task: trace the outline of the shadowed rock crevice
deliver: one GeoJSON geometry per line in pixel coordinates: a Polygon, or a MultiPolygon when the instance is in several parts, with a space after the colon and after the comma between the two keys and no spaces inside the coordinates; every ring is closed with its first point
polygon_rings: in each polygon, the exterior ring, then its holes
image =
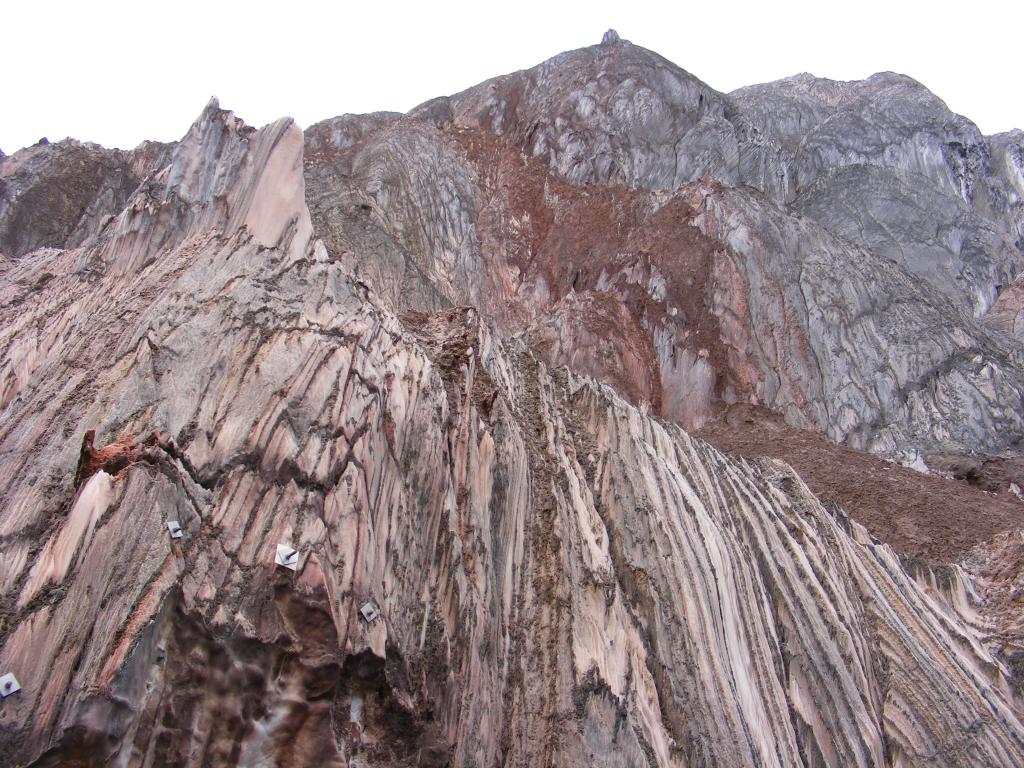
{"type": "Polygon", "coordinates": [[[386,662],[367,651],[339,659],[331,617],[312,604],[281,606],[303,639],[301,646],[284,639],[274,644],[212,632],[203,619],[169,606],[157,630],[150,630],[134,652],[130,672],[144,688],[141,711],[129,718],[130,710],[114,696],[83,701],[79,724],[65,733],[64,739],[34,762],[32,766],[94,766],[122,760],[145,765],[233,764],[269,761],[279,765],[347,765],[350,758],[367,765],[414,765],[439,766],[447,764],[449,748],[427,711],[409,711],[407,691],[394,690],[390,678],[401,670],[400,658],[393,656],[386,662]],[[121,723],[120,731],[111,731],[113,723],[121,723]]]}

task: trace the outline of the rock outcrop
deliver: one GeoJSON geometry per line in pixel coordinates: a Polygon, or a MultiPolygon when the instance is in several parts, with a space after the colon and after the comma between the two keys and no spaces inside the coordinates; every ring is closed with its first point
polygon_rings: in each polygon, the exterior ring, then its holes
{"type": "MultiPolygon", "coordinates": [[[[997,300],[1024,267],[1010,206],[1002,217],[986,218],[991,202],[1014,196],[1003,181],[1009,160],[970,184],[1003,192],[963,197],[953,181],[958,166],[935,148],[940,139],[913,132],[914,119],[944,125],[943,141],[971,127],[907,78],[877,77],[863,84],[835,84],[831,99],[818,94],[826,85],[797,78],[815,98],[776,125],[758,111],[782,86],[726,98],[652,53],[622,41],[564,54],[540,66],[419,107],[410,114],[338,118],[309,128],[306,141],[307,196],[315,227],[330,248],[397,311],[463,305],[478,306],[507,335],[528,334],[549,364],[568,364],[688,428],[696,428],[734,404],[751,403],[777,410],[795,427],[817,429],[852,447],[906,457],[925,452],[999,451],[1015,448],[1024,436],[1019,340],[1013,336],[1011,299],[997,300]],[[844,147],[863,133],[864,152],[823,153],[802,176],[807,182],[785,194],[707,157],[693,136],[709,111],[762,127],[794,170],[805,138],[829,121],[844,147]],[[905,115],[893,105],[905,90],[915,97],[905,115]],[[884,127],[898,122],[919,146],[884,127]],[[652,96],[624,96],[641,83],[652,96]]],[[[735,148],[717,153],[736,163],[745,155],[735,148]]]]}
{"type": "Polygon", "coordinates": [[[17,258],[40,247],[69,248],[79,246],[95,234],[114,216],[121,212],[129,198],[147,174],[166,165],[170,146],[148,141],[132,152],[105,149],[96,145],[66,140],[58,143],[41,142],[10,157],[0,156],[0,253],[17,258]]]}
{"type": "MultiPolygon", "coordinates": [[[[0,702],[0,747],[20,765],[656,766],[1012,766],[1024,763],[1023,644],[1016,589],[1022,560],[1011,498],[984,522],[996,536],[918,552],[913,536],[881,542],[851,516],[871,513],[822,500],[781,460],[730,455],[683,431],[746,403],[775,408],[789,422],[875,452],[1011,450],[1024,431],[1020,345],[977,301],[992,281],[1018,277],[1016,235],[973,201],[935,189],[970,246],[960,250],[911,228],[906,253],[841,231],[824,198],[796,198],[798,165],[789,134],[756,138],[754,115],[658,57],[608,35],[602,44],[399,115],[342,116],[302,131],[287,118],[256,131],[212,101],[178,144],[136,151],[135,186],[117,207],[108,176],[82,183],[79,202],[93,212],[50,229],[20,190],[0,212],[0,231],[17,233],[0,265],[0,670],[15,673],[23,689],[0,702]],[[971,278],[967,286],[927,263],[934,245],[971,278]]],[[[49,145],[4,158],[0,172],[31,192],[58,185],[42,167],[76,146],[49,145]]],[[[905,477],[887,487],[918,492],[905,477]]]]}

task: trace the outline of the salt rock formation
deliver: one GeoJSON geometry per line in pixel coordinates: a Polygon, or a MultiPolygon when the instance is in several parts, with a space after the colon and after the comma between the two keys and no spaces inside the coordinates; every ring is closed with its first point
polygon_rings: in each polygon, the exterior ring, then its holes
{"type": "Polygon", "coordinates": [[[670,189],[708,174],[727,182],[749,184],[781,200],[791,196],[792,159],[776,139],[760,135],[746,116],[736,111],[730,99],[658,55],[620,39],[597,46],[564,53],[532,69],[496,78],[449,98],[435,100],[410,114],[487,130],[505,138],[531,156],[545,159],[556,174],[575,184],[619,182],[651,189],[670,189]]]}
{"type": "Polygon", "coordinates": [[[794,185],[804,189],[836,169],[863,165],[911,172],[946,193],[962,199],[1012,233],[1018,245],[1024,228],[1020,205],[1021,180],[1021,136],[1018,131],[986,138],[971,121],[950,111],[942,101],[914,79],[893,73],[879,73],[863,81],[837,82],[804,74],[772,83],[747,87],[730,94],[733,103],[757,126],[792,152],[794,185]]]}
{"type": "Polygon", "coordinates": [[[83,243],[112,217],[120,212],[143,178],[152,171],[166,165],[169,146],[154,142],[146,142],[131,152],[105,149],[96,145],[67,140],[54,144],[40,143],[8,157],[0,156],[0,253],[17,258],[40,247],[74,247],[83,243]]]}
{"type": "MultiPolygon", "coordinates": [[[[110,220],[89,216],[40,235],[32,206],[15,241],[36,249],[0,260],[0,672],[14,672],[23,690],[0,701],[0,748],[19,765],[1015,766],[1024,762],[1020,623],[1013,617],[1021,547],[1009,533],[960,564],[910,563],[833,504],[823,504],[784,462],[726,455],[673,422],[698,422],[732,401],[758,400],[848,443],[876,448],[1006,446],[1020,434],[1022,375],[1017,342],[899,264],[784,206],[791,188],[768,184],[782,140],[727,148],[734,103],[639,48],[610,38],[604,44],[401,115],[343,116],[303,131],[286,119],[256,131],[212,101],[180,142],[142,162],[144,177],[110,220]],[[575,70],[581,98],[566,103],[541,75],[575,70]],[[595,131],[577,144],[563,142],[568,108],[595,131]],[[727,187],[755,167],[765,170],[763,190],[727,187]]],[[[80,188],[97,213],[114,205],[102,173],[80,188]]],[[[4,158],[0,172],[42,161],[54,145],[4,158]]],[[[18,176],[18,190],[47,189],[48,175],[18,176]]]]}
{"type": "Polygon", "coordinates": [[[966,199],[954,159],[933,147],[977,130],[907,78],[895,78],[895,92],[876,83],[834,84],[832,97],[819,95],[826,85],[797,78],[810,94],[790,118],[769,122],[760,107],[785,88],[775,84],[727,98],[649,51],[622,41],[564,54],[534,69],[507,76],[399,115],[336,118],[309,128],[306,139],[307,199],[316,229],[329,248],[397,311],[460,305],[478,306],[506,335],[527,334],[549,365],[565,364],[612,385],[634,402],[647,401],[656,413],[693,430],[734,404],[753,403],[782,412],[792,426],[817,429],[853,447],[890,455],[1013,450],[1024,437],[1020,348],[1000,295],[1024,267],[1016,230],[1019,207],[987,219],[995,200],[1019,200],[1010,149],[977,171],[966,199]],[[745,125],[761,124],[761,145],[788,151],[785,178],[794,179],[805,135],[826,136],[814,121],[830,124],[836,146],[862,140],[861,153],[828,152],[809,165],[800,188],[784,193],[742,173],[744,150],[718,148],[710,165],[698,135],[710,111],[745,125]]]}
{"type": "Polygon", "coordinates": [[[919,176],[905,171],[868,165],[853,165],[832,171],[827,178],[815,182],[804,190],[794,206],[797,211],[822,223],[834,233],[876,255],[899,264],[909,273],[926,281],[955,302],[966,313],[979,318],[991,309],[1003,291],[1024,268],[1020,252],[1009,235],[994,223],[984,218],[960,198],[918,183],[919,176]]]}
{"type": "Polygon", "coordinates": [[[1024,279],[1018,277],[1008,286],[1004,287],[996,301],[984,316],[985,321],[990,325],[1018,339],[1024,339],[1024,279]]]}

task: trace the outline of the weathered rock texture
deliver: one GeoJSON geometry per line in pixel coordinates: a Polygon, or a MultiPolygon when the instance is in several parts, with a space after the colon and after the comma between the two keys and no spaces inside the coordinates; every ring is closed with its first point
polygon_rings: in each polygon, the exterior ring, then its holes
{"type": "MultiPolygon", "coordinates": [[[[997,322],[981,323],[992,281],[1016,278],[1015,210],[990,216],[1003,175],[971,175],[971,198],[940,173],[934,186],[970,246],[959,251],[910,227],[914,253],[898,258],[877,242],[847,237],[834,218],[798,214],[800,178],[826,161],[801,161],[790,128],[756,127],[763,116],[611,33],[603,43],[400,115],[343,116],[302,131],[287,119],[255,131],[212,101],[179,144],[126,156],[89,149],[92,164],[52,228],[27,195],[60,188],[45,168],[77,145],[43,145],[3,159],[5,256],[0,265],[0,671],[15,671],[24,689],[0,702],[0,747],[20,765],[699,766],[1014,766],[1024,761],[1021,624],[1014,614],[1021,559],[1017,534],[1000,534],[962,564],[938,564],[978,541],[917,553],[914,540],[879,541],[835,503],[822,503],[786,463],[728,455],[683,431],[741,402],[774,407],[791,423],[876,452],[1012,448],[1023,433],[1021,347],[997,322]],[[966,287],[927,267],[928,254],[942,250],[971,277],[966,287]],[[274,565],[278,543],[299,551],[296,570],[274,565]]],[[[1012,527],[1012,499],[990,518],[992,533],[1012,527]]],[[[1013,168],[1012,148],[992,152],[994,168],[1013,168]]]]}
{"type": "Polygon", "coordinates": [[[507,335],[527,334],[549,364],[569,364],[690,429],[736,403],[752,403],[781,411],[792,426],[817,429],[855,448],[905,456],[924,451],[1001,451],[1017,447],[1024,433],[1017,301],[997,298],[1024,269],[1020,246],[1022,182],[1019,133],[987,139],[910,78],[882,74],[862,83],[830,83],[805,76],[724,96],[654,54],[620,40],[559,56],[531,70],[499,78],[455,96],[429,102],[407,115],[344,116],[307,130],[307,198],[316,229],[329,248],[395,309],[477,306],[507,335]]]}
{"type": "Polygon", "coordinates": [[[128,199],[147,174],[166,165],[170,146],[148,141],[132,152],[105,149],[96,145],[66,140],[56,144],[42,143],[23,150],[8,158],[0,155],[0,252],[16,258],[41,247],[69,248],[81,245],[123,209],[128,199]]]}

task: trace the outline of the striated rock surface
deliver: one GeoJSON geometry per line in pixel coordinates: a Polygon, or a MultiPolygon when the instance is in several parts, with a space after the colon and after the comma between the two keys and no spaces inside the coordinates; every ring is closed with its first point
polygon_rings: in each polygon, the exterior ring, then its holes
{"type": "Polygon", "coordinates": [[[1024,488],[1024,464],[1021,459],[987,455],[929,454],[922,457],[929,471],[925,472],[833,443],[819,432],[795,429],[785,424],[779,415],[763,408],[742,405],[733,407],[695,433],[719,449],[751,458],[772,456],[789,463],[822,503],[838,505],[876,538],[889,544],[904,558],[934,566],[957,561],[1004,532],[1020,528],[1024,511],[1011,483],[1024,488]]]}
{"type": "Polygon", "coordinates": [[[880,73],[863,81],[837,82],[803,74],[772,83],[746,87],[729,96],[758,128],[783,144],[792,155],[796,209],[859,246],[890,259],[932,284],[979,317],[993,305],[1000,290],[1021,272],[1021,249],[1024,244],[1024,171],[1022,133],[1016,131],[985,138],[971,121],[950,111],[941,100],[913,79],[892,73],[880,73]]]}
{"type": "Polygon", "coordinates": [[[986,138],[968,118],[952,113],[940,99],[914,79],[893,73],[879,73],[863,81],[840,82],[803,74],[772,83],[747,87],[729,95],[736,105],[757,127],[785,145],[793,153],[795,185],[799,191],[839,168],[861,165],[905,171],[919,178],[921,183],[967,202],[1012,234],[1019,247],[1024,225],[1021,215],[1021,136],[1019,131],[986,138]]]}
{"type": "Polygon", "coordinates": [[[835,233],[875,255],[892,261],[946,295],[966,313],[979,318],[991,309],[1003,291],[1024,268],[1024,258],[1009,236],[995,224],[980,216],[964,201],[920,182],[920,176],[904,171],[868,165],[854,165],[836,170],[804,190],[794,206],[797,211],[816,220],[835,233]]]}
{"type": "Polygon", "coordinates": [[[40,143],[8,157],[0,156],[0,253],[16,258],[41,247],[74,247],[83,243],[123,209],[128,199],[146,175],[166,164],[170,146],[149,141],[130,152],[105,149],[96,145],[66,140],[58,143],[40,143]]]}
{"type": "Polygon", "coordinates": [[[781,200],[791,196],[791,158],[776,139],[760,135],[746,116],[736,110],[730,99],[660,56],[621,39],[608,39],[602,45],[564,53],[530,70],[497,78],[449,98],[436,100],[410,113],[440,122],[481,128],[505,137],[529,156],[543,158],[557,175],[574,184],[619,183],[651,189],[670,189],[709,174],[728,183],[750,184],[781,200]]]}
{"type": "MultiPolygon", "coordinates": [[[[937,455],[982,451],[1013,452],[1023,432],[1021,346],[996,308],[1020,269],[1010,204],[1003,217],[935,177],[927,208],[964,242],[909,221],[903,232],[873,233],[845,209],[840,186],[804,193],[796,128],[758,124],[764,115],[610,33],[601,44],[398,115],[341,116],[302,131],[287,118],[256,131],[212,101],[178,144],[120,156],[86,148],[93,163],[131,162],[117,199],[105,170],[67,196],[92,212],[44,226],[47,197],[75,144],[38,146],[1,159],[0,175],[19,180],[0,221],[13,238],[0,267],[0,669],[16,673],[23,690],[0,701],[0,748],[20,765],[575,766],[1015,766],[1024,762],[1019,526],[1024,503],[949,479],[921,478],[850,450],[937,455]],[[855,474],[884,494],[908,494],[907,505],[875,504],[855,474]],[[704,425],[711,440],[748,456],[727,454],[682,429],[704,425]]],[[[820,176],[894,180],[906,196],[922,168],[837,162],[820,176]]],[[[843,111],[810,105],[799,135],[843,111]]],[[[991,156],[1013,169],[1012,135],[991,156]]],[[[1017,477],[1009,456],[997,483],[1017,477]]]]}
{"type": "MultiPolygon", "coordinates": [[[[478,306],[506,334],[527,334],[549,364],[564,364],[611,384],[634,402],[648,401],[656,413],[694,429],[735,403],[753,403],[781,411],[792,426],[817,429],[852,447],[905,456],[927,451],[1000,451],[1018,446],[1023,435],[1020,344],[988,310],[1024,264],[1011,235],[959,198],[907,171],[861,164],[837,168],[834,185],[814,185],[789,208],[748,187],[733,187],[707,179],[657,193],[618,184],[606,175],[577,177],[557,159],[518,143],[522,105],[542,97],[536,109],[564,108],[576,86],[563,80],[588,74],[595,65],[647,76],[689,77],[643,49],[619,42],[561,56],[540,67],[414,110],[410,117],[338,118],[307,131],[307,198],[315,227],[351,269],[395,308],[435,309],[449,304],[478,306]],[[497,122],[451,106],[512,86],[526,89],[514,112],[497,122]]],[[[647,159],[659,152],[625,130],[607,129],[647,159]]],[[[693,104],[677,104],[667,113],[692,119],[693,104]]],[[[633,173],[622,180],[644,186],[633,173]]]]}

